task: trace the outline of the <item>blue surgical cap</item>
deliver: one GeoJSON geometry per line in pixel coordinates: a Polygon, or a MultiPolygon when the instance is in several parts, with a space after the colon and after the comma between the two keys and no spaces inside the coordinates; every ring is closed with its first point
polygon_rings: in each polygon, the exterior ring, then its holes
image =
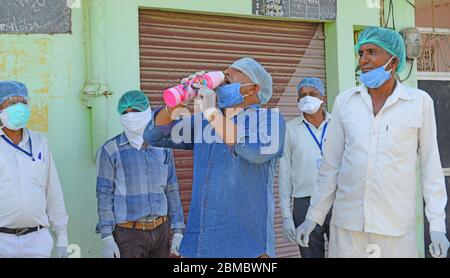
{"type": "Polygon", "coordinates": [[[260,63],[249,57],[245,57],[238,60],[233,63],[230,67],[237,69],[241,71],[245,74],[251,79],[253,83],[259,85],[260,89],[257,95],[262,105],[266,104],[271,98],[273,93],[272,86],[272,77],[260,63]]]}
{"type": "Polygon", "coordinates": [[[146,111],[149,106],[149,101],[147,97],[142,91],[136,90],[132,90],[134,91],[129,91],[127,92],[119,99],[117,111],[121,116],[128,108],[132,108],[140,112],[146,111]]]}
{"type": "Polygon", "coordinates": [[[10,97],[23,97],[27,98],[28,96],[28,91],[26,87],[23,83],[15,81],[0,81],[0,104],[10,97]]]}
{"type": "Polygon", "coordinates": [[[297,93],[304,87],[311,87],[315,89],[320,92],[320,93],[323,97],[325,95],[325,91],[323,83],[319,78],[314,78],[306,77],[298,84],[297,89],[297,93]]]}
{"type": "Polygon", "coordinates": [[[367,44],[373,44],[378,46],[384,49],[389,53],[394,56],[398,57],[400,62],[398,67],[397,72],[401,72],[405,68],[406,62],[406,51],[405,44],[404,40],[402,36],[399,32],[389,29],[380,27],[368,27],[358,36],[358,41],[355,47],[356,52],[359,52],[361,46],[367,44]]]}

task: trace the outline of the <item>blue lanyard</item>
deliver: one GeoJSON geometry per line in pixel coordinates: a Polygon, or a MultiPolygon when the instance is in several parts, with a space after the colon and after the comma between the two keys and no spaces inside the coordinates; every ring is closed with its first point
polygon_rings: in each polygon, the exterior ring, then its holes
{"type": "Polygon", "coordinates": [[[303,121],[303,122],[307,128],[309,132],[318,146],[320,150],[322,156],[323,154],[323,142],[326,131],[327,130],[328,122],[325,125],[323,129],[321,137],[321,141],[319,142],[313,131],[311,129],[308,123],[305,122],[307,121],[303,121]]]}
{"type": "Polygon", "coordinates": [[[28,156],[32,158],[32,161],[35,161],[35,158],[33,157],[32,144],[31,136],[29,135],[28,130],[27,132],[29,136],[29,142],[30,152],[28,152],[12,142],[4,135],[1,135],[1,139],[2,138],[10,145],[16,149],[24,153],[28,156]]]}

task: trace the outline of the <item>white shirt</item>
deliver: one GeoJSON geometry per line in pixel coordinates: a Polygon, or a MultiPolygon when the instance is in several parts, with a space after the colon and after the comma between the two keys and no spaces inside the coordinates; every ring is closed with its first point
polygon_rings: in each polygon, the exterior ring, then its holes
{"type": "MultiPolygon", "coordinates": [[[[0,227],[9,228],[16,228],[35,227],[41,225],[45,227],[52,227],[58,238],[57,246],[67,246],[67,229],[68,217],[65,208],[62,190],[59,178],[52,157],[47,139],[42,135],[23,129],[23,140],[19,143],[19,147],[30,153],[30,135],[31,137],[33,155],[36,161],[32,161],[31,157],[10,145],[2,138],[0,138],[0,186],[0,227]]],[[[6,136],[2,130],[0,128],[0,135],[6,136]]]]}
{"type": "MultiPolygon", "coordinates": [[[[313,189],[317,182],[318,168],[317,162],[322,157],[321,152],[319,147],[305,125],[304,121],[308,124],[319,142],[321,141],[322,136],[325,126],[330,120],[330,116],[327,112],[323,123],[317,128],[304,118],[303,114],[287,123],[283,156],[280,160],[279,185],[280,205],[283,218],[292,217],[291,208],[291,197],[298,198],[309,197],[313,194],[313,189]]],[[[322,149],[325,144],[326,138],[324,138],[322,145],[322,149]]]]}
{"type": "Polygon", "coordinates": [[[425,212],[429,222],[431,231],[445,232],[445,208],[447,200],[444,177],[439,155],[433,101],[427,93],[421,90],[407,87],[397,82],[396,88],[378,114],[374,116],[371,98],[366,87],[360,86],[342,93],[336,100],[327,137],[322,166],[319,172],[318,183],[313,193],[307,219],[322,225],[329,209],[333,206],[332,218],[331,222],[338,227],[354,231],[373,233],[390,236],[402,236],[416,227],[416,165],[420,161],[421,178],[426,205],[425,212]]]}

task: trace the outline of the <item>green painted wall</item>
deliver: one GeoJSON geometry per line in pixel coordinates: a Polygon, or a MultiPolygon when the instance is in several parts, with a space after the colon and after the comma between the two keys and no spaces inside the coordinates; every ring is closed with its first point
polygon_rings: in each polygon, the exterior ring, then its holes
{"type": "Polygon", "coordinates": [[[95,217],[96,211],[94,179],[95,175],[95,165],[90,156],[90,122],[89,111],[81,104],[80,95],[85,78],[85,64],[83,34],[83,15],[81,9],[74,9],[72,17],[73,34],[53,35],[0,35],[0,79],[19,80],[27,84],[30,92],[32,110],[33,116],[29,128],[45,133],[49,139],[63,187],[67,209],[69,213],[69,243],[80,245],[82,256],[90,256],[97,255],[100,245],[98,240],[93,234],[96,221],[95,217]]]}
{"type": "Polygon", "coordinates": [[[372,8],[364,1],[341,0],[337,1],[338,17],[336,22],[325,24],[326,45],[327,83],[329,98],[329,104],[331,108],[335,98],[338,93],[355,86],[354,70],[356,66],[355,61],[354,43],[353,34],[354,26],[360,25],[364,26],[379,25],[379,17],[380,11],[376,8],[372,8]]]}
{"type": "MultiPolygon", "coordinates": [[[[29,86],[32,99],[33,117],[30,128],[46,133],[49,138],[63,185],[67,209],[69,213],[69,242],[80,246],[82,257],[100,257],[101,243],[94,230],[97,219],[97,210],[95,192],[95,165],[92,154],[99,146],[92,141],[101,142],[121,131],[116,108],[117,101],[123,92],[140,87],[139,60],[138,8],[146,8],[185,11],[200,13],[226,14],[251,17],[251,0],[169,0],[128,0],[125,5],[124,0],[89,0],[89,5],[97,5],[96,13],[105,15],[94,20],[102,28],[97,28],[95,36],[88,37],[86,23],[91,13],[85,0],[81,0],[81,8],[72,9],[73,34],[59,35],[0,35],[0,79],[15,79],[23,81],[29,86]],[[93,105],[93,112],[80,100],[85,81],[92,81],[92,63],[102,65],[94,69],[112,91],[113,96],[96,98],[93,105]],[[107,134],[97,134],[93,141],[91,129],[93,123],[98,124],[100,115],[107,134]],[[91,57],[90,53],[101,53],[105,58],[91,57]]],[[[327,65],[327,86],[331,105],[337,93],[354,86],[355,54],[353,50],[353,29],[358,26],[379,25],[379,8],[370,8],[367,0],[338,0],[338,22],[325,24],[327,65]]],[[[396,12],[396,26],[403,27],[414,25],[414,12],[407,4],[395,4],[396,12]]],[[[410,82],[415,83],[415,78],[410,82]]]]}

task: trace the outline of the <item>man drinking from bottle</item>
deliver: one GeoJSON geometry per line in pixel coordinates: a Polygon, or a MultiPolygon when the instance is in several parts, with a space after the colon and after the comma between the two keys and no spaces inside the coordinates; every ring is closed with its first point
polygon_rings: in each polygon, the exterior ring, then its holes
{"type": "Polygon", "coordinates": [[[179,251],[183,257],[217,257],[228,258],[237,257],[242,258],[275,257],[273,180],[275,173],[276,160],[281,157],[284,143],[285,125],[284,118],[274,109],[264,109],[260,106],[266,104],[272,96],[272,77],[261,64],[251,58],[243,58],[236,61],[224,72],[226,81],[215,91],[199,84],[196,102],[201,113],[175,120],[176,108],[181,108],[182,104],[174,108],[165,106],[157,109],[144,134],[144,140],[153,146],[192,150],[194,159],[194,174],[191,204],[185,233],[179,251]]]}

